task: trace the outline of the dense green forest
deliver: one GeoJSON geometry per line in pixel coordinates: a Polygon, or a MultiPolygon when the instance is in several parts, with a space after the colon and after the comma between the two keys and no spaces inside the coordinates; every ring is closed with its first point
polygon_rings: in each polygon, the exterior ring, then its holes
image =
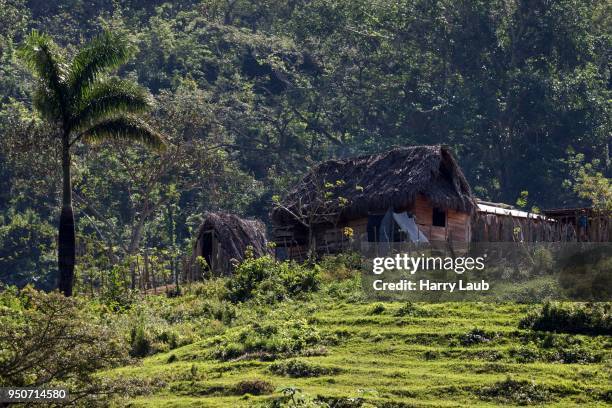
{"type": "Polygon", "coordinates": [[[324,159],[380,151],[397,145],[442,144],[451,145],[477,197],[514,204],[519,196],[524,206],[544,208],[578,204],[582,199],[572,184],[584,171],[611,175],[610,54],[612,47],[610,2],[603,0],[498,0],[476,1],[422,0],[373,1],[355,0],[284,0],[82,1],[0,0],[0,282],[21,285],[31,282],[47,290],[55,285],[57,221],[61,207],[61,145],[56,141],[57,131],[33,108],[32,97],[37,82],[17,51],[33,28],[49,35],[69,60],[83,45],[105,30],[129,41],[134,56],[115,74],[144,86],[153,95],[152,108],[146,115],[147,122],[166,139],[166,150],[160,151],[121,141],[74,145],[72,160],[73,200],[76,221],[77,291],[86,292],[89,286],[113,288],[130,280],[130,272],[143,256],[153,260],[165,280],[180,272],[202,212],[219,208],[266,220],[272,196],[281,194],[313,164],[324,159]]]}

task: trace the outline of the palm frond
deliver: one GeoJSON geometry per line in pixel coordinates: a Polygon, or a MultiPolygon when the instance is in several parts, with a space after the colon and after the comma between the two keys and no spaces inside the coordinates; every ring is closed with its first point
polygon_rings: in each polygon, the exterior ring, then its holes
{"type": "Polygon", "coordinates": [[[115,78],[110,78],[102,82],[95,82],[82,97],[77,108],[77,111],[71,120],[70,129],[82,130],[93,124],[120,114],[138,113],[143,112],[150,108],[152,104],[152,98],[145,89],[132,81],[115,78]]]}
{"type": "Polygon", "coordinates": [[[125,116],[104,120],[94,125],[82,133],[78,138],[90,143],[99,143],[105,141],[131,141],[141,143],[162,152],[166,146],[163,136],[154,130],[146,123],[138,119],[125,116]]]}
{"type": "Polygon", "coordinates": [[[129,40],[124,36],[104,31],[105,32],[96,37],[83,48],[78,53],[74,58],[70,67],[70,75],[68,81],[74,95],[80,95],[91,84],[96,80],[99,75],[107,72],[127,62],[134,52],[135,48],[131,44],[129,40]]]}
{"type": "Polygon", "coordinates": [[[35,108],[41,115],[44,118],[51,121],[55,121],[62,116],[62,107],[61,100],[55,97],[54,92],[42,83],[34,90],[32,101],[35,108]]]}
{"type": "MultiPolygon", "coordinates": [[[[67,80],[67,68],[62,55],[56,45],[50,37],[35,30],[33,30],[26,38],[23,44],[18,50],[18,56],[31,70],[35,76],[39,78],[40,82],[40,88],[38,92],[40,99],[42,108],[53,106],[60,109],[64,106],[67,95],[66,78],[67,80]]],[[[43,112],[43,114],[49,116],[59,113],[54,111],[43,112]]]]}

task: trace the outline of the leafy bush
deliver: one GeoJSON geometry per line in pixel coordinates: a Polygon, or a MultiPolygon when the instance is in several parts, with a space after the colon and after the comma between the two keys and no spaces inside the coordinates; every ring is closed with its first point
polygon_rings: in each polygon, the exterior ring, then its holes
{"type": "Polygon", "coordinates": [[[264,380],[258,379],[252,380],[245,380],[238,383],[234,386],[233,390],[235,394],[240,395],[248,394],[255,395],[265,395],[273,393],[275,388],[272,384],[264,380]]]}
{"type": "Polygon", "coordinates": [[[519,322],[519,328],[541,331],[596,335],[608,335],[612,334],[612,316],[610,313],[610,304],[602,304],[598,303],[586,304],[570,304],[552,303],[548,302],[538,311],[532,312],[519,322]]]}
{"type": "Polygon", "coordinates": [[[554,263],[552,254],[550,250],[545,247],[541,246],[537,246],[535,249],[532,257],[533,261],[533,269],[534,273],[542,275],[551,271],[554,263]]]}
{"type": "Polygon", "coordinates": [[[223,300],[220,301],[215,299],[205,300],[203,303],[202,314],[207,317],[217,320],[225,324],[230,324],[236,317],[236,307],[230,302],[223,300]]]}
{"type": "Polygon", "coordinates": [[[130,332],[130,342],[131,346],[130,355],[134,357],[144,357],[148,355],[151,351],[151,341],[143,326],[141,325],[132,328],[130,332]]]}
{"type": "Polygon", "coordinates": [[[242,357],[253,357],[265,360],[270,360],[280,356],[293,356],[308,353],[308,349],[317,346],[321,341],[321,337],[317,329],[302,320],[291,320],[279,323],[271,322],[263,324],[254,324],[233,332],[221,339],[220,346],[215,354],[216,359],[227,360],[242,357]]]}
{"type": "Polygon", "coordinates": [[[379,315],[383,313],[386,309],[383,303],[377,303],[372,306],[368,314],[373,315],[379,315]]]}
{"type": "Polygon", "coordinates": [[[8,213],[7,222],[0,216],[0,283],[7,285],[15,285],[21,287],[33,281],[38,288],[49,290],[53,287],[55,276],[56,263],[55,250],[56,245],[55,240],[56,228],[42,219],[33,211],[27,210],[22,213],[8,213]]]}
{"type": "Polygon", "coordinates": [[[99,312],[80,298],[67,298],[56,292],[47,294],[27,287],[22,290],[10,289],[0,292],[0,375],[0,386],[25,387],[39,387],[48,385],[69,387],[71,398],[78,399],[86,398],[95,399],[107,394],[111,385],[95,374],[99,370],[125,364],[129,361],[127,354],[128,346],[121,335],[100,318],[99,312]]]}
{"type": "Polygon", "coordinates": [[[308,268],[293,262],[278,262],[268,256],[256,259],[248,258],[236,270],[233,277],[227,282],[228,298],[234,302],[242,302],[257,296],[269,303],[281,300],[286,297],[295,296],[300,294],[318,290],[320,283],[319,268],[308,268]]]}
{"type": "Polygon", "coordinates": [[[202,282],[194,282],[186,284],[183,288],[184,295],[192,295],[206,299],[223,299],[227,297],[227,278],[219,277],[214,277],[202,282]]]}
{"type": "Polygon", "coordinates": [[[169,349],[174,349],[178,347],[179,345],[179,336],[175,331],[171,330],[164,330],[156,336],[156,340],[159,342],[167,344],[169,349]]]}
{"type": "Polygon", "coordinates": [[[329,375],[338,373],[340,369],[334,368],[328,368],[301,360],[294,359],[275,363],[270,366],[270,371],[276,375],[287,376],[295,378],[308,377],[316,377],[324,375],[329,375]]]}
{"type": "Polygon", "coordinates": [[[361,269],[362,259],[360,254],[355,252],[348,252],[335,255],[328,255],[323,257],[319,264],[322,272],[322,280],[326,282],[340,281],[352,278],[359,273],[360,269],[361,269]]]}
{"type": "Polygon", "coordinates": [[[237,312],[236,306],[228,300],[221,300],[215,297],[197,296],[189,295],[180,298],[170,304],[161,303],[159,312],[161,317],[170,324],[193,321],[201,319],[206,319],[217,320],[225,324],[229,324],[236,318],[237,312]]]}

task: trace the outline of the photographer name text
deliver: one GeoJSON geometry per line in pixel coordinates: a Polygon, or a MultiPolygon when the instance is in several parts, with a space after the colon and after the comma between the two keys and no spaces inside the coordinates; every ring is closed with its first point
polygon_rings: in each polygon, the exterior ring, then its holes
{"type": "Polygon", "coordinates": [[[422,279],[417,282],[403,279],[395,282],[385,282],[382,280],[375,280],[373,283],[374,290],[379,291],[446,291],[450,292],[461,291],[487,291],[491,285],[483,280],[479,282],[465,282],[462,280],[455,282],[439,282],[422,279]]]}
{"type": "MultiPolygon", "coordinates": [[[[451,271],[460,276],[467,271],[482,271],[485,266],[485,257],[428,257],[423,254],[416,257],[405,254],[397,254],[392,257],[378,257],[373,259],[372,266],[372,273],[377,276],[389,271],[406,273],[413,275],[420,271],[451,271]]],[[[436,281],[424,278],[417,280],[401,279],[391,282],[386,282],[382,279],[377,279],[372,282],[374,291],[444,291],[448,292],[465,291],[488,291],[491,285],[484,280],[477,282],[469,282],[465,280],[460,280],[449,282],[436,281]]]]}

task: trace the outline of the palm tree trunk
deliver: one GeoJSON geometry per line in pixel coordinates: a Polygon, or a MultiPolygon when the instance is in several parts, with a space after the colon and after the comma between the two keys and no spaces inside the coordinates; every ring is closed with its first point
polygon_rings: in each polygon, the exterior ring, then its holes
{"type": "Polygon", "coordinates": [[[72,205],[71,176],[71,171],[70,167],[71,163],[70,153],[69,138],[66,133],[63,138],[62,149],[62,171],[63,183],[62,206],[59,224],[58,255],[58,267],[59,271],[58,288],[65,296],[72,296],[74,274],[75,258],[75,232],[74,217],[72,205]]]}

